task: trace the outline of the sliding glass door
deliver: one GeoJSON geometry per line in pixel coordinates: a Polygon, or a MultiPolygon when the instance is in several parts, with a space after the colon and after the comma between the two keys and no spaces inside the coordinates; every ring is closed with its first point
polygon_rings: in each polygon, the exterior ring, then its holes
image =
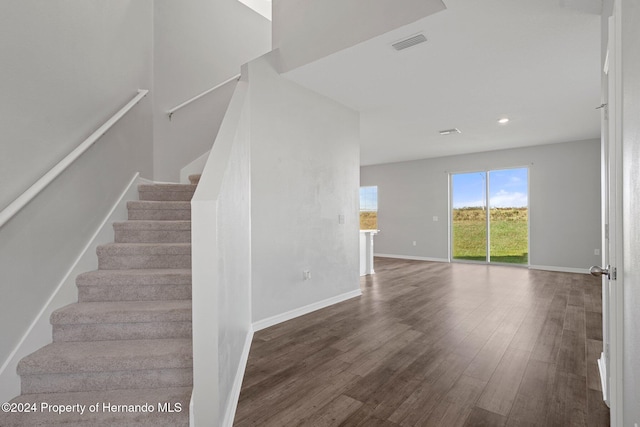
{"type": "Polygon", "coordinates": [[[528,168],[498,170],[451,174],[451,255],[454,260],[517,264],[528,264],[528,168]]]}
{"type": "Polygon", "coordinates": [[[457,260],[487,261],[487,253],[488,230],[486,205],[486,174],[482,172],[453,174],[451,179],[453,208],[452,213],[452,240],[453,258],[457,260]]]}

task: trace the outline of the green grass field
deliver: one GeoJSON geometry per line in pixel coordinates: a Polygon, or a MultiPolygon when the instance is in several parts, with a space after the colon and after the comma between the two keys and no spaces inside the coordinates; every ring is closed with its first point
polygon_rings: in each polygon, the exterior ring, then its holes
{"type": "MultiPolygon", "coordinates": [[[[492,208],[491,213],[491,262],[503,263],[528,264],[528,208],[492,208]]],[[[485,211],[481,208],[463,208],[453,210],[453,258],[463,260],[486,261],[486,220],[485,211]]],[[[378,229],[377,212],[360,212],[360,229],[378,229]]]]}
{"type": "MultiPolygon", "coordinates": [[[[491,212],[490,261],[501,263],[528,264],[528,208],[492,208],[491,212]]],[[[481,208],[462,208],[453,210],[453,259],[486,261],[486,220],[485,211],[481,208]]]]}
{"type": "Polygon", "coordinates": [[[360,211],[360,230],[375,230],[378,228],[377,221],[377,211],[360,211]]]}

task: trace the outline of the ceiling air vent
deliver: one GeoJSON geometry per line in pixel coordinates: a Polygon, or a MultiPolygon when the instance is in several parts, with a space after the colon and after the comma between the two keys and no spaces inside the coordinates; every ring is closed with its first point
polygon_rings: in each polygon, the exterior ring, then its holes
{"type": "Polygon", "coordinates": [[[441,130],[438,132],[442,135],[449,135],[458,133],[458,134],[462,132],[460,130],[456,128],[452,128],[452,129],[441,130]]]}
{"type": "Polygon", "coordinates": [[[399,51],[416,45],[427,41],[426,37],[422,34],[418,34],[392,44],[393,48],[399,51]]]}

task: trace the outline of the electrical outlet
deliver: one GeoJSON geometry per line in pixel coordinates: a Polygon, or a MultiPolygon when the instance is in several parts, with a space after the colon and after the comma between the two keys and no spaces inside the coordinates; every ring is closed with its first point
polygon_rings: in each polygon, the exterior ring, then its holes
{"type": "Polygon", "coordinates": [[[414,240],[412,243],[413,246],[416,246],[417,244],[416,240],[415,242],[414,240]]]}
{"type": "Polygon", "coordinates": [[[338,217],[338,223],[341,224],[345,224],[345,216],[341,214],[339,214],[338,217]]]}
{"type": "Polygon", "coordinates": [[[594,249],[594,255],[598,256],[599,254],[600,256],[600,249],[594,249]]]}
{"type": "Polygon", "coordinates": [[[436,222],[438,221],[438,216],[433,216],[433,221],[436,222]]]}
{"type": "Polygon", "coordinates": [[[310,280],[311,278],[311,272],[308,270],[304,270],[303,273],[303,280],[310,280]]]}

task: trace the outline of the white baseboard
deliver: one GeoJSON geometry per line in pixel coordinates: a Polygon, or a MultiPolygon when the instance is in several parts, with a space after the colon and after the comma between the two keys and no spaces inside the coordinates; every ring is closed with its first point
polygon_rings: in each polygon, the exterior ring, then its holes
{"type": "Polygon", "coordinates": [[[607,371],[606,373],[607,368],[605,362],[603,353],[601,353],[601,357],[597,361],[599,372],[601,383],[601,387],[603,396],[603,400],[609,407],[609,396],[608,396],[606,379],[607,371]]]}
{"type": "Polygon", "coordinates": [[[353,291],[349,292],[327,299],[302,307],[274,316],[258,321],[253,323],[253,330],[256,332],[269,327],[295,318],[312,312],[335,304],[362,295],[362,291],[358,289],[353,291]]]}
{"type": "Polygon", "coordinates": [[[382,254],[374,253],[374,257],[391,258],[398,259],[415,260],[424,261],[439,262],[443,262],[450,263],[449,259],[429,257],[423,257],[407,255],[387,254],[382,254]]]}
{"type": "Polygon", "coordinates": [[[195,422],[194,418],[193,405],[194,405],[193,398],[193,391],[190,398],[189,409],[189,427],[195,427],[195,422]]]}
{"type": "Polygon", "coordinates": [[[49,320],[52,312],[59,308],[77,301],[77,289],[75,285],[76,276],[84,272],[97,269],[96,249],[98,245],[113,242],[113,230],[111,226],[113,222],[127,220],[127,214],[126,201],[137,199],[137,184],[141,182],[140,175],[136,173],[100,225],[76,259],[11,353],[0,368],[0,402],[6,402],[20,394],[20,378],[16,371],[17,364],[23,357],[52,342],[52,328],[49,320]]]}
{"type": "Polygon", "coordinates": [[[559,272],[574,273],[585,274],[589,274],[588,269],[584,268],[574,268],[566,267],[550,266],[530,265],[528,269],[537,270],[541,270],[559,272]]]}
{"type": "Polygon", "coordinates": [[[241,388],[247,364],[254,332],[253,328],[250,327],[245,340],[244,346],[236,373],[229,400],[224,416],[222,426],[227,427],[232,427],[236,411],[241,390],[241,388]]]}
{"type": "Polygon", "coordinates": [[[155,184],[160,182],[153,181],[153,180],[141,177],[138,177],[137,182],[139,184],[150,185],[155,184]]]}

